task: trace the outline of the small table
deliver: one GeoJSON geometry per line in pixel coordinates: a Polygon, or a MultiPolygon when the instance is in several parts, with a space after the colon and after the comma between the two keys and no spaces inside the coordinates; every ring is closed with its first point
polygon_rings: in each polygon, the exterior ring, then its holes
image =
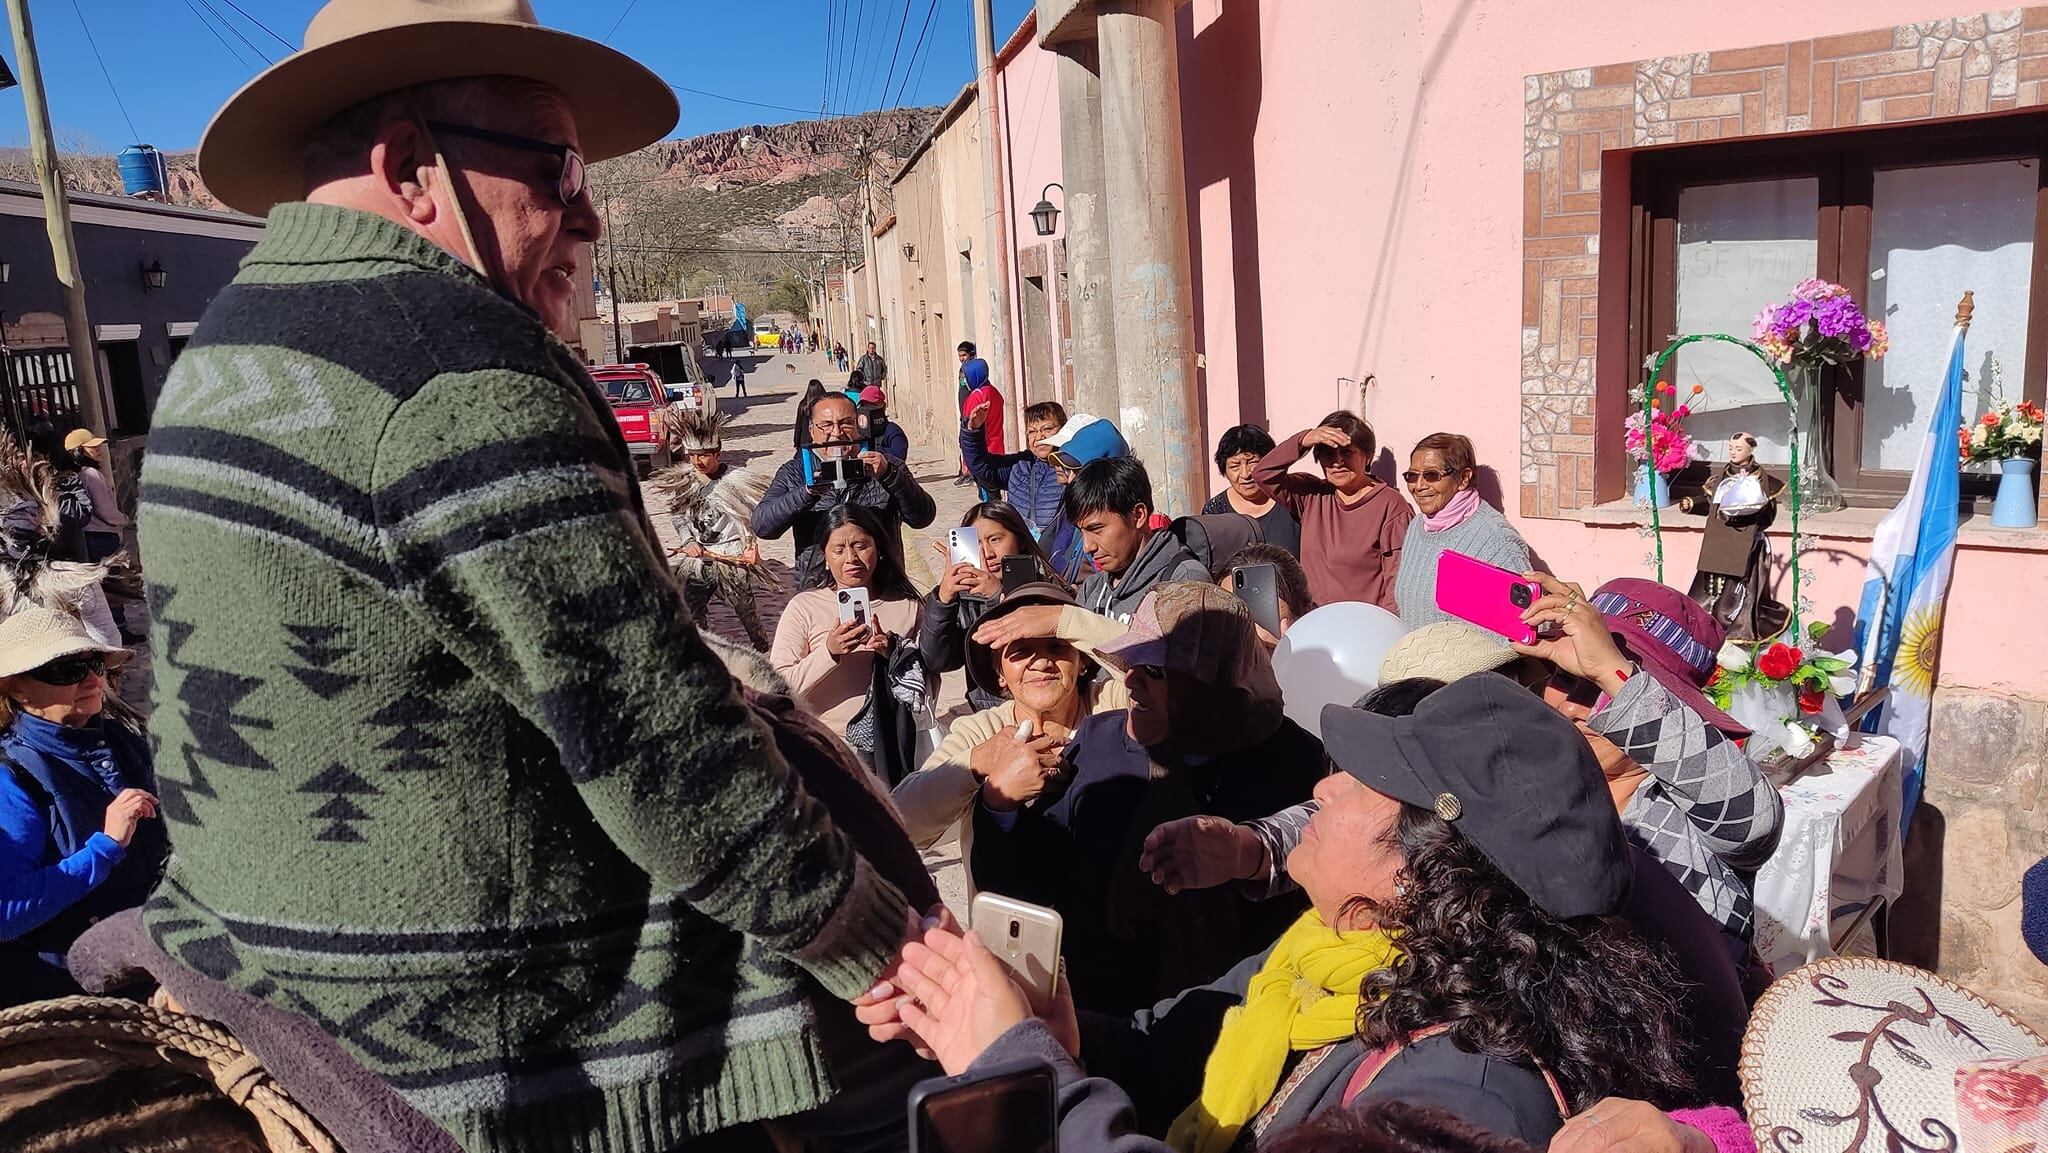
{"type": "Polygon", "coordinates": [[[1754,882],[1755,944],[1759,956],[1778,973],[1833,954],[1842,937],[1859,925],[1873,906],[1895,900],[1903,890],[1902,848],[1898,832],[1903,804],[1900,747],[1894,738],[1864,734],[1855,748],[1840,748],[1779,789],[1784,805],[1782,832],[1776,852],[1759,870],[1754,882]]]}

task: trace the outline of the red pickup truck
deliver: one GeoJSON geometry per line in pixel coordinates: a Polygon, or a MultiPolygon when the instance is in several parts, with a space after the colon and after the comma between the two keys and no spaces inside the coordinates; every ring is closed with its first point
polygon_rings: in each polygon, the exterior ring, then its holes
{"type": "Polygon", "coordinates": [[[605,394],[635,463],[637,475],[644,477],[653,471],[670,466],[672,459],[665,430],[666,387],[648,365],[635,363],[597,366],[591,369],[591,376],[605,394]]]}

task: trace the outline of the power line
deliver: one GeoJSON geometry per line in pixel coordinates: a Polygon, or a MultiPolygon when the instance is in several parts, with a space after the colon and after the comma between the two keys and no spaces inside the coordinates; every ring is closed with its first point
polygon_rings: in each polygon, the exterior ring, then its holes
{"type": "Polygon", "coordinates": [[[297,51],[299,47],[279,35],[239,6],[234,0],[223,0],[227,5],[279,43],[283,45],[288,53],[297,51]]]}
{"type": "Polygon", "coordinates": [[[275,61],[256,46],[240,31],[239,27],[213,7],[211,0],[198,0],[199,4],[206,8],[220,23],[254,54],[263,60],[267,66],[275,61]]]}
{"type": "Polygon", "coordinates": [[[625,8],[621,13],[603,39],[603,43],[608,44],[616,33],[627,17],[633,10],[637,4],[637,0],[629,0],[625,8]]]}
{"type": "Polygon", "coordinates": [[[132,120],[92,35],[90,29],[77,0],[72,0],[73,7],[92,52],[108,85],[115,102],[130,130],[132,143],[141,143],[141,137],[132,120]]]}
{"type": "Polygon", "coordinates": [[[733,103],[795,113],[804,116],[811,115],[810,110],[775,104],[760,102],[669,83],[668,86],[679,92],[706,97],[733,103]]]}
{"type": "Polygon", "coordinates": [[[827,0],[827,10],[825,20],[825,42],[823,58],[823,74],[821,82],[821,103],[819,113],[820,120],[826,117],[830,99],[833,59],[833,23],[836,0],[827,0]]]}
{"type": "Polygon", "coordinates": [[[918,39],[913,48],[912,56],[906,63],[902,85],[898,89],[895,101],[889,102],[892,106],[900,103],[909,88],[912,70],[917,62],[919,51],[924,47],[927,35],[939,0],[930,0],[923,26],[918,39]]]}
{"type": "Polygon", "coordinates": [[[183,0],[186,6],[200,23],[206,28],[236,62],[240,66],[256,71],[258,66],[250,65],[246,58],[230,44],[221,34],[218,28],[204,16],[191,0],[183,0]]]}
{"type": "Polygon", "coordinates": [[[853,51],[848,72],[850,83],[843,86],[840,98],[841,114],[846,115],[851,109],[850,98],[852,92],[858,89],[859,65],[860,54],[863,44],[861,29],[864,22],[866,0],[860,0],[860,5],[857,11],[852,43],[853,51]]]}
{"type": "Polygon", "coordinates": [[[883,77],[877,108],[883,107],[879,101],[886,101],[891,84],[910,12],[911,0],[904,0],[903,8],[899,21],[898,31],[888,68],[883,77]]]}

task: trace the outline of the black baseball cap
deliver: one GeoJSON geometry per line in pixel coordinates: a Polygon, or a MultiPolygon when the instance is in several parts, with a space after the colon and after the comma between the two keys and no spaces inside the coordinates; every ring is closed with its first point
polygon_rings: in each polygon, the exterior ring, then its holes
{"type": "Polygon", "coordinates": [[[1619,818],[1594,753],[1572,723],[1511,679],[1489,672],[1466,676],[1427,696],[1410,716],[1390,717],[1336,704],[1323,707],[1321,733],[1329,756],[1341,768],[1377,792],[1437,814],[1467,838],[1539,907],[1558,919],[1616,913],[1629,894],[1631,872],[1619,818]]]}

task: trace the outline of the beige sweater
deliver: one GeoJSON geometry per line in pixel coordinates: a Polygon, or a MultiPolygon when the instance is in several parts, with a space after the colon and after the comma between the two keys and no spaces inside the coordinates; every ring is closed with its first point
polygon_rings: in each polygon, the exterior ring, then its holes
{"type": "MultiPolygon", "coordinates": [[[[896,786],[892,795],[914,843],[922,850],[941,840],[957,821],[960,827],[962,859],[966,860],[973,823],[965,818],[981,783],[968,765],[974,749],[1005,729],[1014,729],[1017,723],[1014,702],[1008,702],[959,718],[925,763],[896,786]]],[[[1089,653],[1094,646],[1123,634],[1124,624],[1078,608],[1063,608],[1055,634],[1089,653]]],[[[1091,714],[1127,708],[1129,698],[1121,679],[1111,675],[1092,684],[1091,714]]]]}
{"type": "MultiPolygon", "coordinates": [[[[836,733],[844,734],[846,724],[857,714],[872,681],[874,653],[856,651],[836,660],[826,647],[826,639],[838,623],[836,594],[832,589],[810,589],[793,596],[778,622],[770,651],[771,665],[787,680],[797,700],[836,733]]],[[[915,643],[921,603],[914,599],[879,599],[872,602],[873,620],[885,631],[915,643]]]]}

